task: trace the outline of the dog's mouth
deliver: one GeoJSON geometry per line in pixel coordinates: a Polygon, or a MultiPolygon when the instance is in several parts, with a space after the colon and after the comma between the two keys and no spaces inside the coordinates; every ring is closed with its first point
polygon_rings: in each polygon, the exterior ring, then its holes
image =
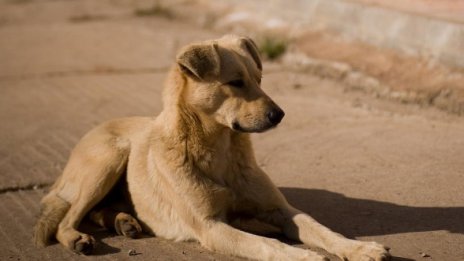
{"type": "Polygon", "coordinates": [[[238,122],[233,122],[232,127],[233,130],[241,132],[251,132],[249,131],[248,131],[241,126],[238,122]]]}
{"type": "Polygon", "coordinates": [[[235,131],[247,133],[259,133],[264,132],[277,126],[277,124],[270,124],[270,123],[260,127],[247,128],[242,126],[239,122],[236,121],[232,123],[232,129],[235,131]]]}

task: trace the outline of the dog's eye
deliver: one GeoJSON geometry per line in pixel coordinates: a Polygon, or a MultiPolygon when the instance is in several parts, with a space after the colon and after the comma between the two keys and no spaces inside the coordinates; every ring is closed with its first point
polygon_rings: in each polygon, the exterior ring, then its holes
{"type": "Polygon", "coordinates": [[[237,80],[234,80],[227,83],[227,84],[237,88],[243,88],[245,85],[243,81],[244,80],[240,80],[241,79],[237,80]]]}

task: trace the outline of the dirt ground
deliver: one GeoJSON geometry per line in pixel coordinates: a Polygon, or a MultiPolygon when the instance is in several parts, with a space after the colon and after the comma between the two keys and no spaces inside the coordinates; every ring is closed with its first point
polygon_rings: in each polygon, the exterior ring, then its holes
{"type": "MultiPolygon", "coordinates": [[[[55,244],[44,249],[36,249],[31,243],[32,226],[39,211],[38,202],[49,186],[60,173],[73,146],[84,133],[101,122],[112,118],[135,115],[155,115],[161,111],[160,93],[167,70],[172,63],[177,48],[188,42],[217,37],[219,33],[206,30],[162,12],[152,16],[135,16],[134,11],[139,7],[127,1],[64,1],[0,0],[0,119],[3,123],[0,132],[0,236],[0,260],[78,260],[83,259],[130,260],[232,260],[236,258],[208,252],[195,243],[176,243],[154,237],[131,240],[110,234],[88,224],[81,229],[94,233],[99,242],[96,255],[89,257],[78,256],[55,244]],[[132,248],[139,254],[133,256],[127,254],[132,248]]],[[[349,91],[338,82],[288,70],[279,63],[264,63],[263,89],[286,111],[286,117],[277,129],[253,136],[258,161],[291,202],[334,230],[352,238],[377,241],[391,247],[394,260],[435,260],[464,261],[464,118],[429,107],[375,99],[361,92],[349,91]]]]}

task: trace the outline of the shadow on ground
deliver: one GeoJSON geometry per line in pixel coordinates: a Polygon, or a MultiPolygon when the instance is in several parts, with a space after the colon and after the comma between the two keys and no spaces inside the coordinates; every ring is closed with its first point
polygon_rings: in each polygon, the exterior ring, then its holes
{"type": "MultiPolygon", "coordinates": [[[[315,189],[293,188],[282,187],[280,189],[292,205],[309,214],[321,223],[335,231],[352,238],[356,237],[365,236],[387,235],[392,234],[412,232],[421,232],[441,230],[445,230],[454,233],[464,234],[464,207],[415,207],[403,206],[390,203],[363,199],[350,198],[338,193],[322,190],[315,189]]],[[[93,235],[97,239],[98,244],[93,255],[102,255],[120,252],[120,249],[108,245],[101,241],[104,238],[114,236],[114,233],[108,232],[84,221],[81,227],[82,231],[93,235]]],[[[393,257],[391,261],[411,261],[412,259],[397,257],[393,257]]],[[[276,237],[287,243],[296,244],[276,235],[276,237]]],[[[141,238],[149,237],[145,235],[141,238]]]]}
{"type": "Polygon", "coordinates": [[[84,233],[92,235],[95,239],[96,240],[96,244],[94,250],[92,251],[92,255],[98,256],[110,254],[118,253],[122,250],[121,249],[111,246],[102,241],[102,239],[116,236],[117,235],[113,232],[107,231],[107,230],[96,226],[96,225],[91,224],[89,220],[84,220],[81,225],[79,229],[81,231],[84,233]]]}
{"type": "Polygon", "coordinates": [[[292,205],[307,213],[326,226],[349,237],[384,235],[411,232],[420,232],[444,230],[454,233],[464,234],[464,207],[415,207],[403,206],[390,203],[363,199],[350,198],[340,194],[324,190],[297,188],[288,188],[284,187],[280,189],[292,205]]]}

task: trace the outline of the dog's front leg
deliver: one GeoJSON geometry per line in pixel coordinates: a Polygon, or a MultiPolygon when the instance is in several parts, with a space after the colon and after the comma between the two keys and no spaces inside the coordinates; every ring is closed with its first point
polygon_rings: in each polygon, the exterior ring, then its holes
{"type": "Polygon", "coordinates": [[[273,213],[269,216],[273,222],[279,224],[287,237],[297,240],[299,240],[308,245],[322,248],[339,256],[342,260],[357,261],[385,261],[390,259],[390,255],[387,248],[375,242],[365,242],[348,239],[339,234],[334,232],[322,225],[305,213],[290,206],[271,212],[273,213]]]}
{"type": "Polygon", "coordinates": [[[207,225],[200,238],[200,243],[205,247],[211,250],[223,253],[252,259],[265,260],[296,260],[319,261],[323,260],[328,261],[328,259],[313,251],[294,247],[283,243],[277,240],[259,236],[244,232],[234,228],[223,222],[212,221],[211,223],[207,225]]]}

